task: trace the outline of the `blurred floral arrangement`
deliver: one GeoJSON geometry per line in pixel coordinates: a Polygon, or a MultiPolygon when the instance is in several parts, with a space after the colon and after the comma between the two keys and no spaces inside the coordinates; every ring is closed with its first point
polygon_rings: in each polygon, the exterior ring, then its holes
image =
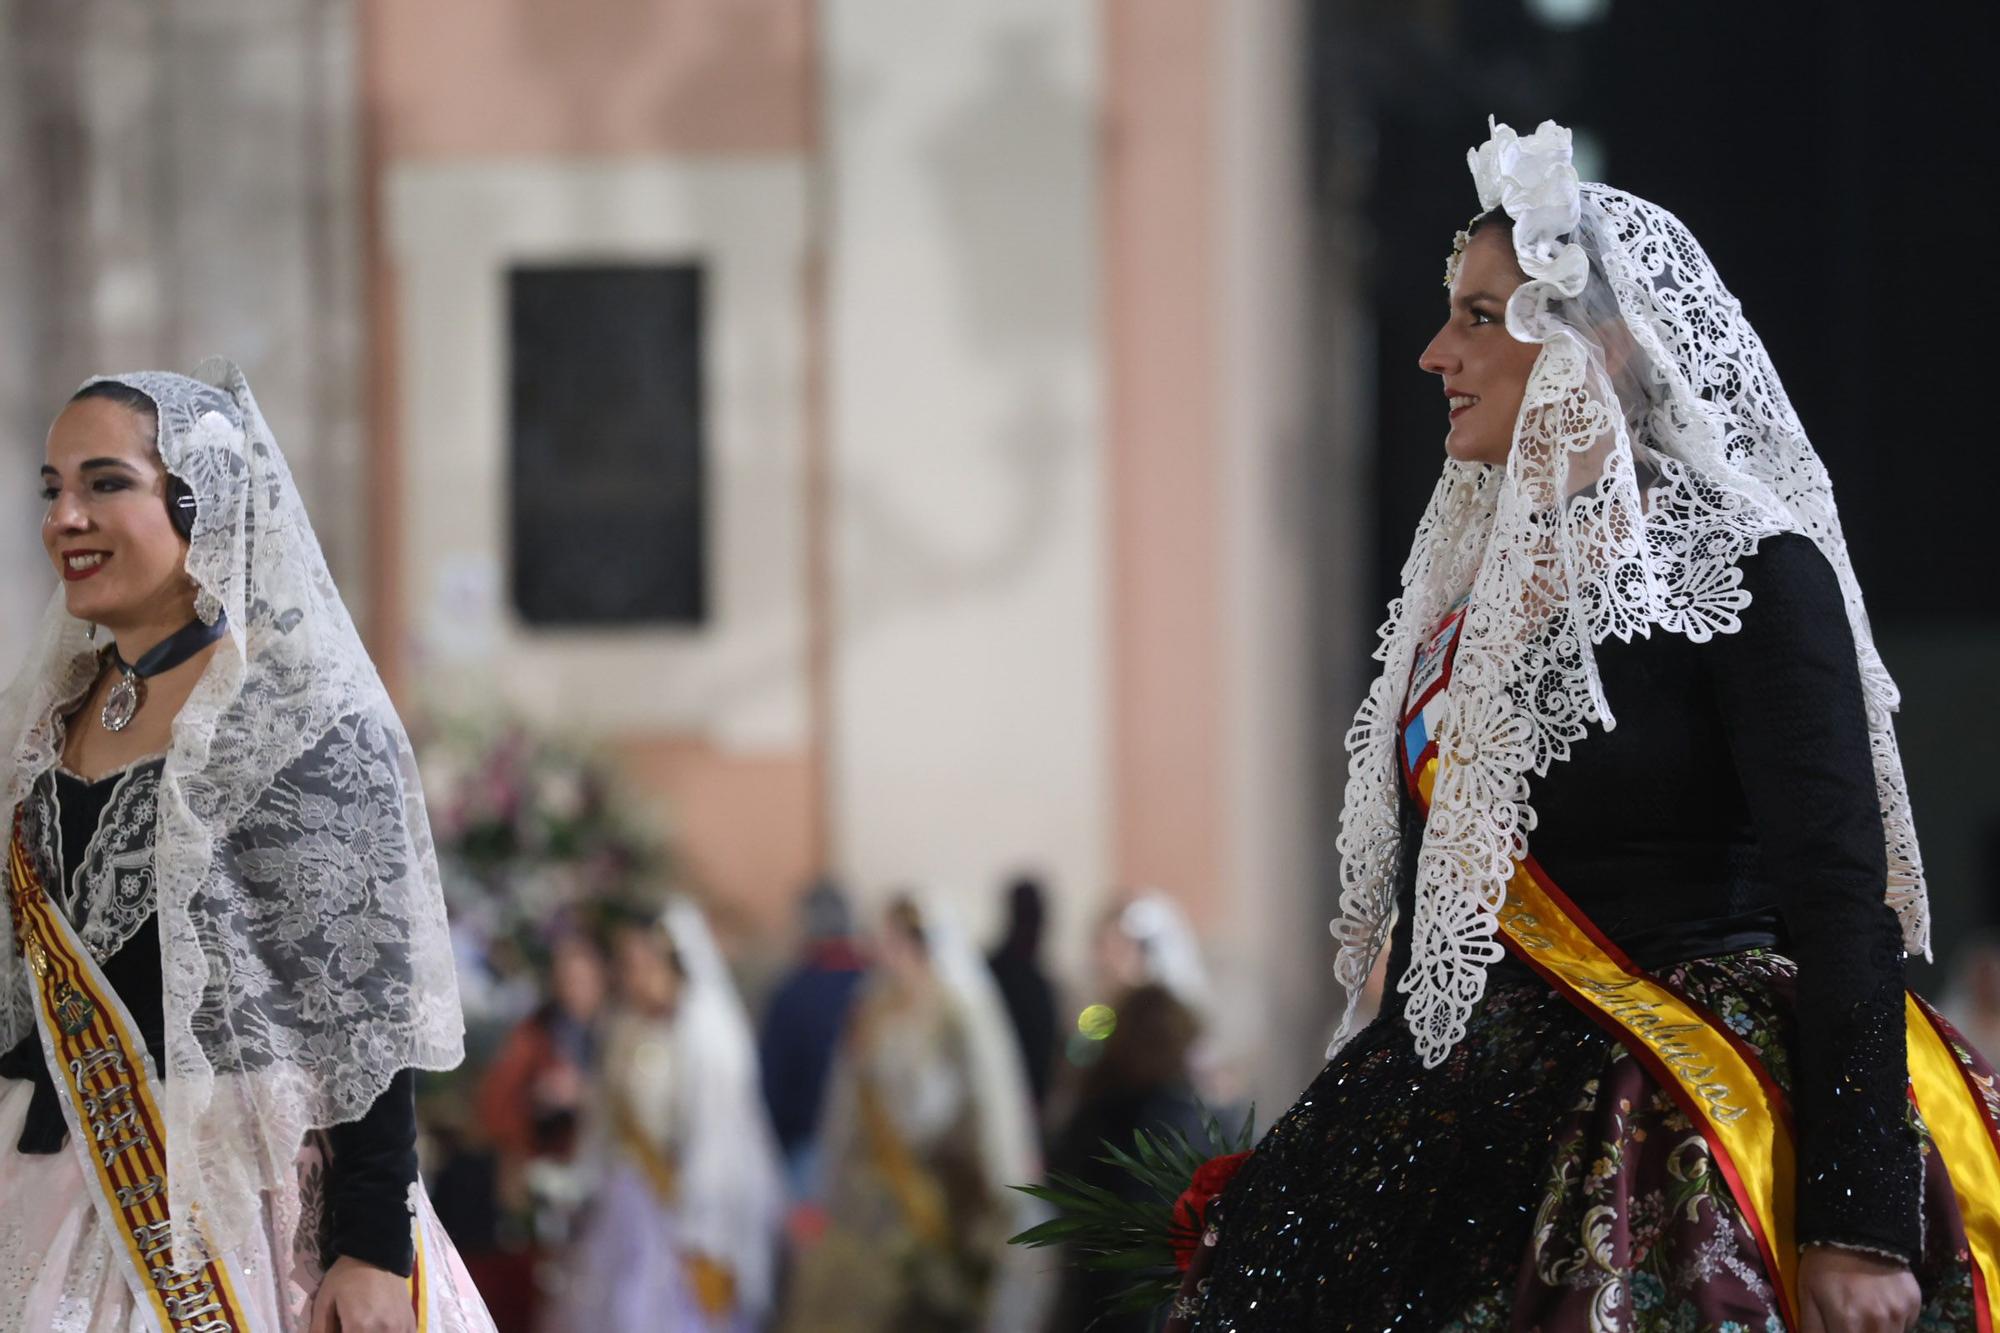
{"type": "Polygon", "coordinates": [[[535,729],[518,718],[479,718],[440,714],[418,735],[418,759],[460,961],[468,1018],[512,1018],[526,1007],[556,932],[595,926],[616,915],[653,914],[663,906],[674,868],[659,821],[642,818],[623,797],[624,786],[607,754],[535,729]]]}

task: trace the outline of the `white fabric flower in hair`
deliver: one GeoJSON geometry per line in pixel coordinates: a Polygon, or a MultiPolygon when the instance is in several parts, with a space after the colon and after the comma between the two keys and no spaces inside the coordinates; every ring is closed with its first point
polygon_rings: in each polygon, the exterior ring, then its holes
{"type": "Polygon", "coordinates": [[[1523,139],[1509,126],[1489,118],[1489,141],[1467,153],[1483,210],[1501,207],[1517,222],[1527,221],[1529,214],[1550,210],[1564,232],[1574,227],[1578,219],[1580,202],[1579,184],[1572,160],[1571,130],[1552,121],[1544,121],[1531,136],[1523,139]]]}
{"type": "Polygon", "coordinates": [[[1579,225],[1581,206],[1580,182],[1573,164],[1571,130],[1552,121],[1544,121],[1532,135],[1522,139],[1511,127],[1489,118],[1490,139],[1467,154],[1483,211],[1501,207],[1512,220],[1516,258],[1527,277],[1545,286],[1535,295],[1573,297],[1581,293],[1588,277],[1588,260],[1581,247],[1565,240],[1579,225]]]}

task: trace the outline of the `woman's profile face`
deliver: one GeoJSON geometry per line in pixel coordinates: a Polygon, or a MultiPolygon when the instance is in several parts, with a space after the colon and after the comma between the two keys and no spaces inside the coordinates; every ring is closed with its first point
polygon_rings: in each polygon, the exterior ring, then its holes
{"type": "Polygon", "coordinates": [[[559,1007],[572,1018],[582,1021],[591,1020],[600,1008],[606,986],[604,963],[593,945],[581,939],[568,938],[559,941],[555,947],[551,968],[551,993],[559,1007]]]}
{"type": "Polygon", "coordinates": [[[668,952],[667,942],[656,927],[628,927],[620,931],[616,946],[617,983],[620,996],[625,1005],[646,1014],[663,1017],[674,1010],[680,991],[680,976],[668,952]]]}
{"type": "Polygon", "coordinates": [[[1101,983],[1115,991],[1133,988],[1145,981],[1145,959],[1143,947],[1122,925],[1124,905],[1113,906],[1101,922],[1093,942],[1095,967],[1101,983]]]}
{"type": "Polygon", "coordinates": [[[909,927],[892,912],[884,919],[877,943],[877,958],[884,971],[897,982],[907,987],[919,987],[930,974],[929,959],[918,942],[911,937],[909,927]]]}
{"type": "Polygon", "coordinates": [[[1515,340],[1505,326],[1505,303],[1523,279],[1514,259],[1508,231],[1492,225],[1477,232],[1466,248],[1449,291],[1449,315],[1420,358],[1420,368],[1441,378],[1448,416],[1447,454],[1460,462],[1504,465],[1510,450],[1514,427],[1540,346],[1515,340]]]}
{"type": "Polygon", "coordinates": [[[167,473],[155,452],[153,422],[147,415],[106,399],[85,399],[68,404],[49,430],[41,475],[46,509],[42,527],[43,544],[63,585],[69,614],[114,630],[170,617],[184,605],[191,611],[193,588],[185,573],[187,545],[172,523],[165,503],[167,473]]]}

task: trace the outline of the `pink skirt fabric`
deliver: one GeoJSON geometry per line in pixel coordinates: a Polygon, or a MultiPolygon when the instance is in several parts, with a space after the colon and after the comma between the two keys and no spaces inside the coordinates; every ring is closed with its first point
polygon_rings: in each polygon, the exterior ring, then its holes
{"type": "MultiPolygon", "coordinates": [[[[56,1154],[22,1154],[16,1148],[32,1094],[31,1083],[0,1078],[0,1329],[76,1333],[157,1333],[158,1323],[134,1295],[118,1252],[120,1238],[104,1226],[71,1144],[56,1154]]],[[[307,1333],[318,1263],[300,1263],[289,1243],[279,1246],[267,1234],[232,1255],[250,1328],[262,1333],[307,1333]]],[[[428,1270],[425,1328],[433,1333],[490,1333],[494,1326],[455,1250],[419,1190],[419,1224],[428,1270]]]]}

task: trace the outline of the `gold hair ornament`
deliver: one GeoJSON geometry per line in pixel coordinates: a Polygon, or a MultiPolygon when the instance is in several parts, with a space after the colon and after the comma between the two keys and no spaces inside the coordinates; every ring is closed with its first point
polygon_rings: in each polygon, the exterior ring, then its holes
{"type": "Polygon", "coordinates": [[[1451,286],[1458,273],[1464,252],[1469,245],[1474,230],[1485,215],[1483,211],[1476,215],[1460,230],[1454,235],[1452,251],[1446,262],[1443,280],[1443,284],[1447,289],[1451,286]]]}

